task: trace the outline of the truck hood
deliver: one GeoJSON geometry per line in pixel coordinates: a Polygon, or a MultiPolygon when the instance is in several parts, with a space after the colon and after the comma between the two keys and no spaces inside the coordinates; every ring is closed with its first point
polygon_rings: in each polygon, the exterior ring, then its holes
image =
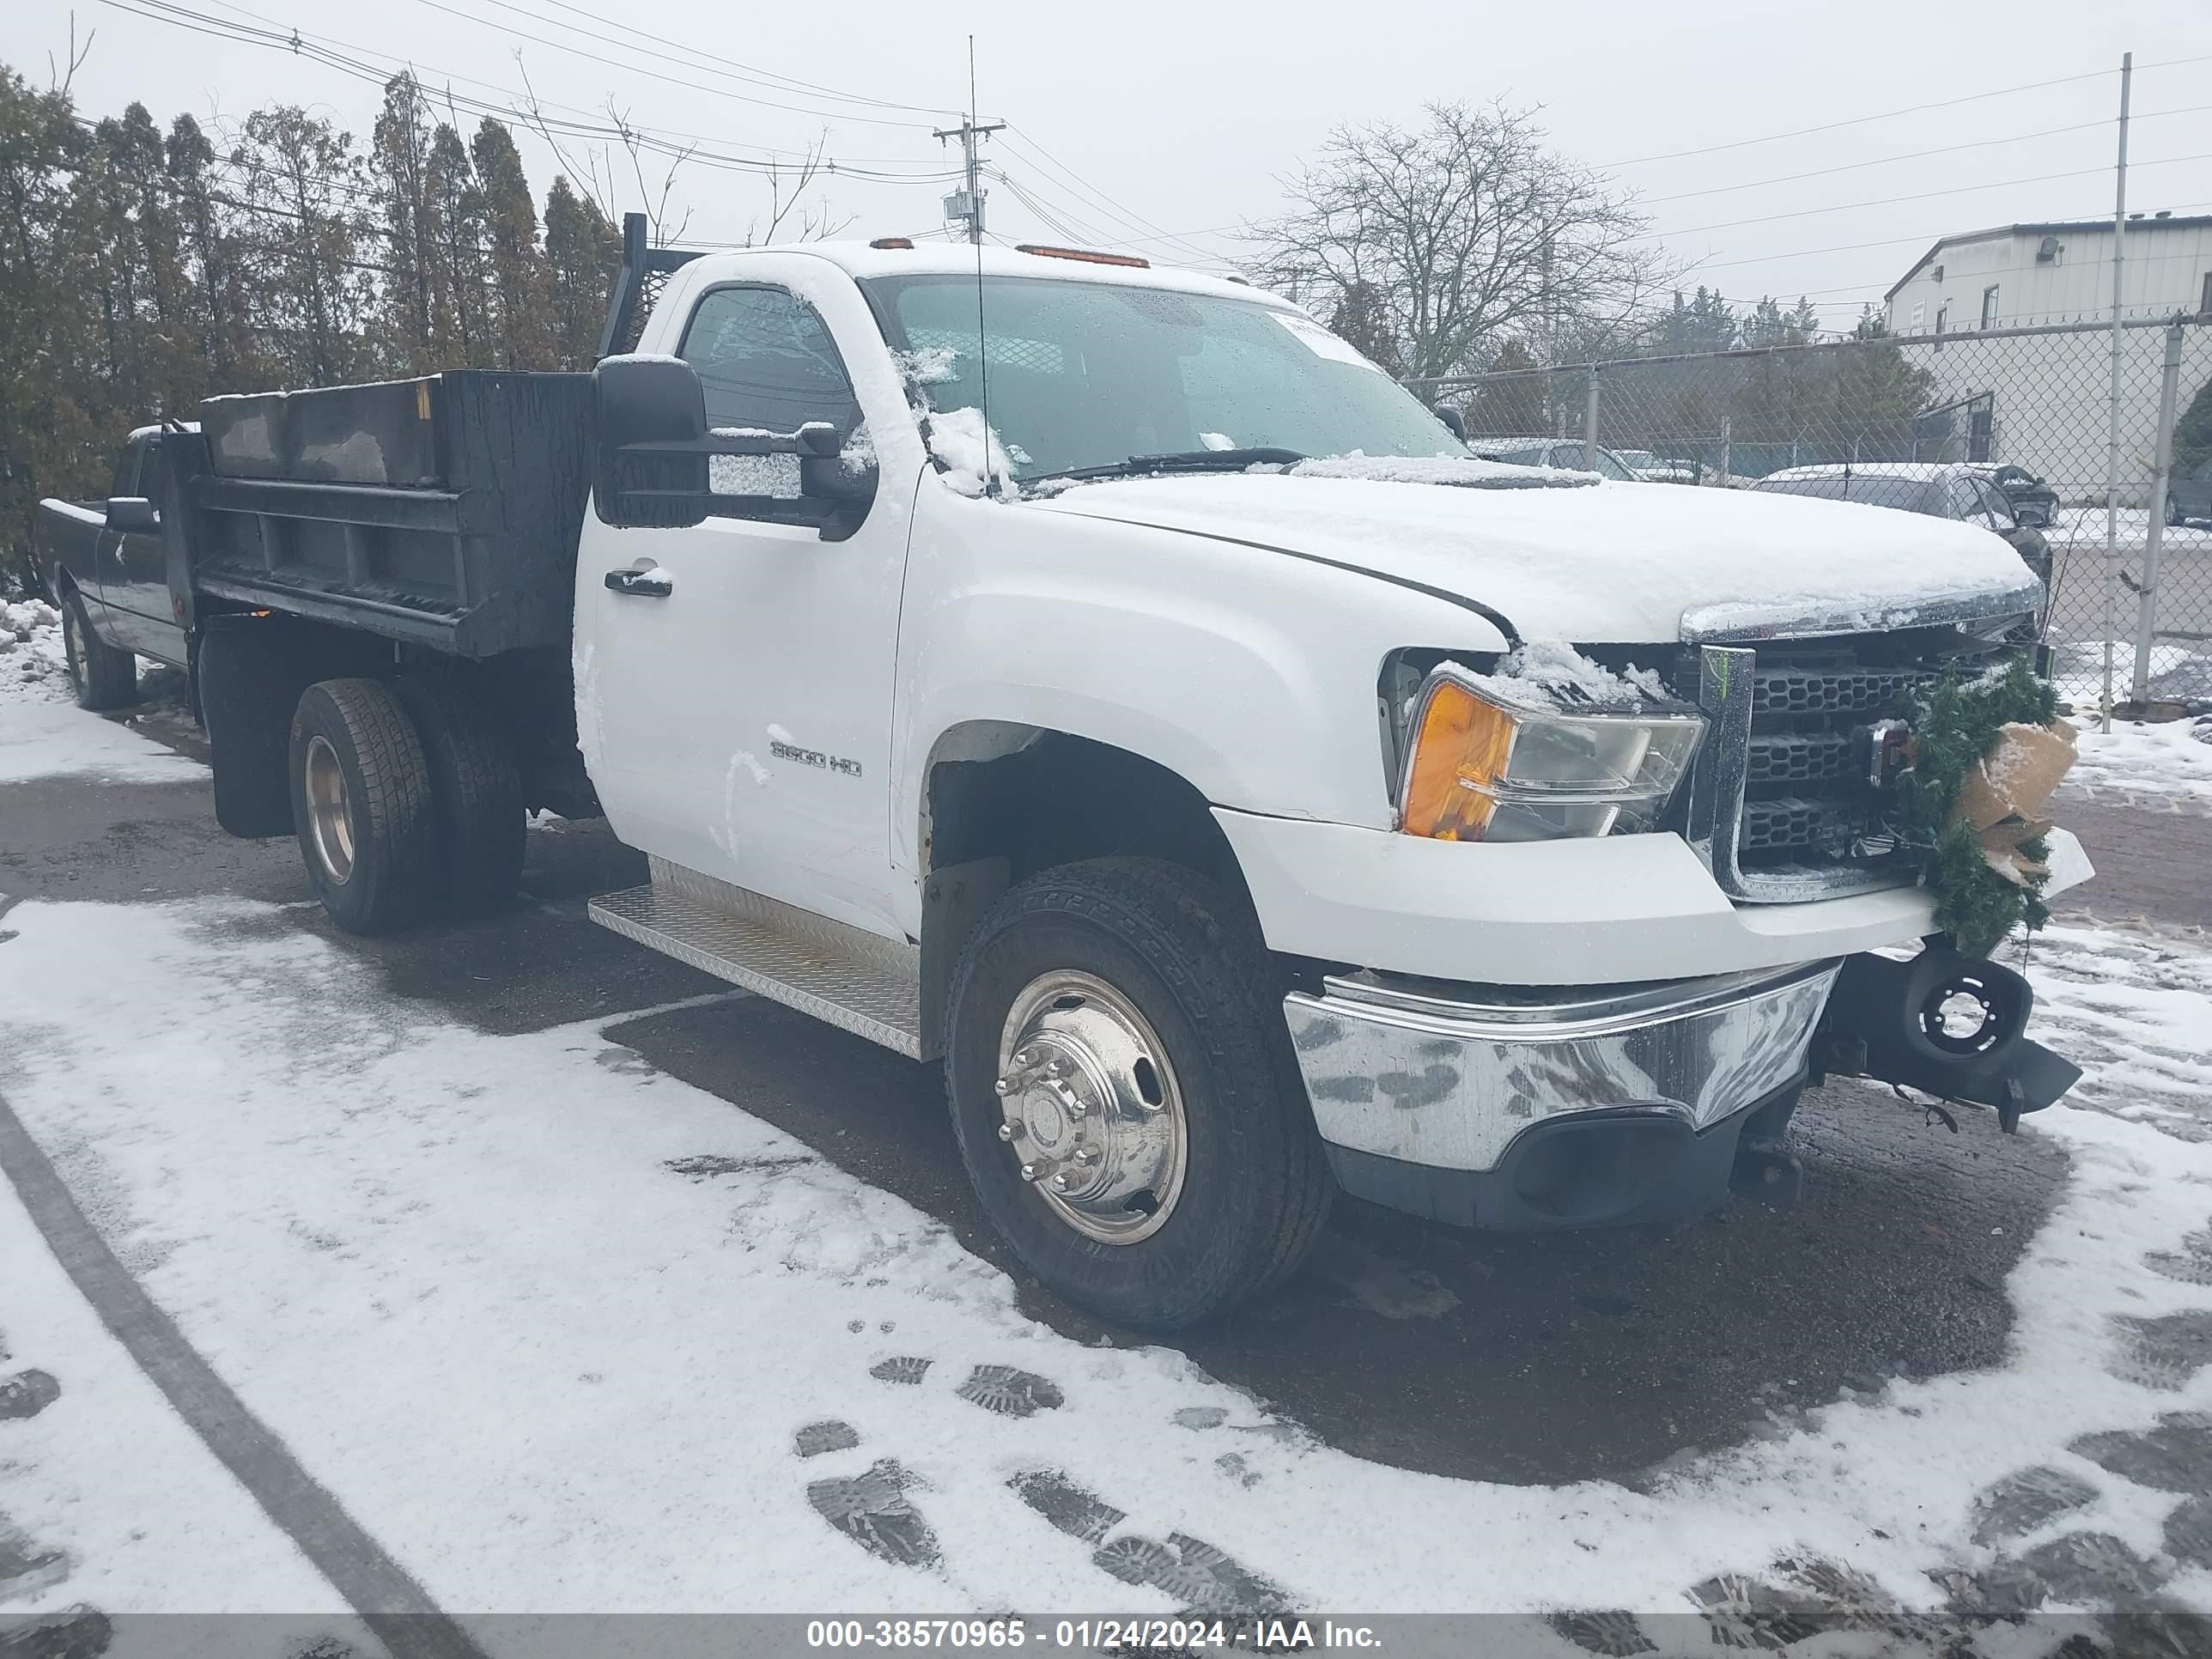
{"type": "Polygon", "coordinates": [[[1746,632],[1814,617],[1826,631],[1865,631],[1900,625],[1909,612],[1957,599],[1989,615],[2032,607],[2039,590],[2014,548],[1988,529],[1895,509],[1790,495],[1661,483],[1605,483],[1579,489],[1487,489],[1368,480],[1242,473],[1141,478],[1083,485],[1037,505],[1040,509],[1204,537],[1327,562],[1451,595],[1500,615],[1524,638],[1598,643],[1671,642],[1690,633],[1746,632]]]}

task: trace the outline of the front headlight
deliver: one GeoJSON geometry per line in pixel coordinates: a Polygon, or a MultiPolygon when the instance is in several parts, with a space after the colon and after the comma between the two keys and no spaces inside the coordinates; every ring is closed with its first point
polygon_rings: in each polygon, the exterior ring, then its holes
{"type": "Polygon", "coordinates": [[[1400,826],[1406,833],[1447,840],[1516,841],[1601,836],[1653,827],[1688,768],[1705,729],[1702,717],[1691,710],[1577,713],[1541,704],[1532,684],[1527,696],[1448,662],[1430,673],[1413,704],[1400,797],[1400,826]]]}

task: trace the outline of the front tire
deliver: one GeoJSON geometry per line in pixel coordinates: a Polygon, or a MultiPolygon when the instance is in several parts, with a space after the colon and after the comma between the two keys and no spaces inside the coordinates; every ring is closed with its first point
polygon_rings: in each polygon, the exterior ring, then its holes
{"type": "Polygon", "coordinates": [[[427,908],[437,878],[438,835],[428,763],[409,712],[387,684],[368,678],[341,678],[316,683],[302,695],[292,721],[289,755],[294,819],[304,863],[323,905],[338,927],[352,933],[372,934],[392,931],[416,921],[427,908]]]}
{"type": "Polygon", "coordinates": [[[61,596],[66,665],[79,708],[98,712],[131,706],[140,702],[136,658],[133,653],[102,643],[92,629],[88,610],[80,594],[70,590],[61,596]]]}
{"type": "Polygon", "coordinates": [[[1282,1024],[1277,974],[1255,927],[1213,884],[1186,868],[1151,859],[1111,858],[1046,870],[1006,895],[974,932],[955,971],[946,1078],[956,1137],[976,1193],[1008,1245],[1042,1283],[1070,1303],[1109,1320],[1151,1332],[1180,1331],[1243,1302],[1296,1270],[1325,1220],[1334,1187],[1282,1024]]]}

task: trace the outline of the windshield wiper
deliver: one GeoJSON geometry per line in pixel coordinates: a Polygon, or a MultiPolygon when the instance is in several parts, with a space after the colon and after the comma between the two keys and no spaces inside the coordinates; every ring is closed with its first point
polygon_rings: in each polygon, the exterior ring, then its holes
{"type": "Polygon", "coordinates": [[[1122,461],[1068,469],[1032,477],[1024,482],[1035,483],[1045,478],[1082,479],[1139,476],[1158,472],[1242,471],[1254,465],[1292,465],[1309,458],[1299,452],[1282,447],[1260,447],[1177,452],[1130,456],[1122,461]]]}

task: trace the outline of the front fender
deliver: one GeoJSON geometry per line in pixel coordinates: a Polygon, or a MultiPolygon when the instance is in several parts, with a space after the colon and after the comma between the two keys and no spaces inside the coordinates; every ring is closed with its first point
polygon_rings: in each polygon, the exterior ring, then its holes
{"type": "Polygon", "coordinates": [[[1210,803],[1256,814],[1386,828],[1393,808],[1376,700],[1380,665],[1390,650],[1419,644],[1479,653],[1504,651],[1507,641],[1490,623],[1462,608],[1364,574],[1179,532],[1051,512],[1031,504],[966,500],[923,484],[900,638],[900,694],[894,729],[894,863],[919,871],[919,834],[929,769],[949,735],[990,721],[1079,736],[1141,756],[1185,779],[1210,803]]]}

